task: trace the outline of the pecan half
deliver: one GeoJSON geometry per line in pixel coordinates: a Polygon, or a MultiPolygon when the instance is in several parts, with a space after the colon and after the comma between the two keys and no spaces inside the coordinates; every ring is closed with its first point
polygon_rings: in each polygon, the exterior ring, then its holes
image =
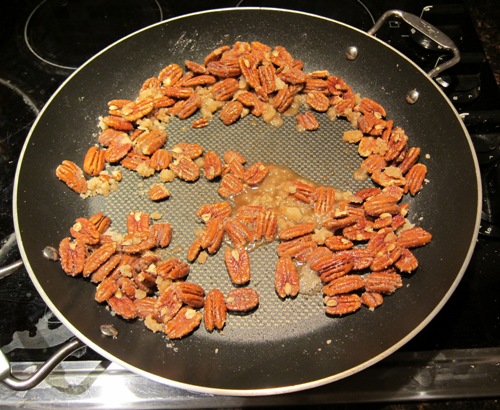
{"type": "Polygon", "coordinates": [[[346,275],[333,280],[323,287],[323,294],[330,296],[349,293],[359,289],[364,286],[364,281],[360,275],[346,275]]]}
{"type": "Polygon", "coordinates": [[[263,91],[266,94],[270,94],[274,92],[276,88],[276,84],[275,71],[273,64],[267,64],[265,65],[260,65],[258,68],[259,81],[263,91]]]}
{"type": "Polygon", "coordinates": [[[415,195],[422,189],[423,185],[427,172],[427,167],[423,164],[419,163],[412,166],[405,176],[406,178],[406,184],[404,189],[405,193],[409,192],[411,195],[415,195]]]}
{"type": "Polygon", "coordinates": [[[212,88],[212,92],[213,96],[216,101],[227,101],[231,99],[238,89],[239,85],[237,80],[233,78],[228,78],[223,80],[216,83],[212,88]]]}
{"type": "Polygon", "coordinates": [[[283,240],[288,240],[311,233],[315,230],[315,224],[311,222],[312,223],[306,223],[295,225],[285,229],[281,230],[278,234],[279,238],[283,240]]]}
{"type": "Polygon", "coordinates": [[[107,230],[111,224],[111,219],[107,216],[106,216],[100,211],[93,215],[88,218],[89,220],[99,232],[100,234],[104,234],[107,230]]]}
{"type": "Polygon", "coordinates": [[[399,259],[394,265],[400,271],[409,273],[417,269],[418,265],[418,261],[411,251],[406,248],[403,248],[402,253],[399,259]]]}
{"type": "Polygon", "coordinates": [[[87,182],[84,175],[82,170],[73,162],[68,160],[64,160],[61,165],[56,168],[56,176],[68,186],[69,188],[78,193],[83,193],[87,191],[87,182]]]}
{"type": "Polygon", "coordinates": [[[234,161],[238,162],[240,164],[245,164],[247,161],[245,157],[240,153],[236,151],[230,150],[224,152],[223,158],[227,165],[234,161]]]}
{"type": "Polygon", "coordinates": [[[373,222],[365,218],[357,218],[355,223],[345,228],[343,228],[342,233],[347,239],[354,241],[365,241],[370,239],[374,235],[373,226],[373,222]]]}
{"type": "Polygon", "coordinates": [[[202,117],[194,121],[193,122],[191,126],[196,129],[203,128],[207,126],[209,124],[210,120],[207,118],[202,117]]]}
{"type": "Polygon", "coordinates": [[[102,118],[102,122],[107,125],[107,126],[116,129],[114,130],[125,131],[130,131],[134,129],[134,125],[129,121],[119,116],[114,115],[110,115],[102,118]]]}
{"type": "Polygon", "coordinates": [[[204,174],[207,179],[211,181],[218,177],[222,175],[222,162],[218,154],[213,151],[207,151],[204,157],[204,164],[203,166],[204,170],[204,174]]]}
{"type": "Polygon", "coordinates": [[[225,198],[228,198],[235,195],[239,193],[243,190],[243,184],[239,178],[235,174],[230,173],[223,176],[220,184],[218,190],[219,195],[225,198]]]}
{"type": "Polygon", "coordinates": [[[94,298],[98,303],[102,303],[112,297],[118,289],[118,286],[115,278],[107,277],[102,280],[97,286],[94,298]]]}
{"type": "Polygon", "coordinates": [[[121,108],[120,113],[125,120],[132,122],[137,120],[145,116],[151,112],[154,108],[154,104],[152,98],[146,98],[137,102],[133,101],[128,103],[121,108]]]}
{"type": "Polygon", "coordinates": [[[181,86],[188,87],[205,86],[214,84],[216,82],[216,78],[214,76],[206,74],[201,74],[203,75],[198,75],[186,80],[181,81],[181,86]]]}
{"type": "Polygon", "coordinates": [[[240,117],[243,110],[243,105],[238,101],[231,101],[224,105],[220,113],[220,118],[225,125],[230,125],[237,121],[240,117]]]}
{"type": "Polygon", "coordinates": [[[165,131],[157,129],[151,131],[142,133],[135,141],[136,147],[136,151],[141,154],[149,156],[159,149],[163,147],[167,139],[167,135],[165,131]]]}
{"type": "Polygon", "coordinates": [[[289,296],[294,297],[298,295],[299,289],[299,278],[297,270],[293,261],[290,256],[284,256],[279,258],[276,266],[275,279],[275,289],[277,293],[281,298],[285,298],[289,296]]]}
{"type": "MultiPolygon", "coordinates": [[[[228,64],[218,61],[210,61],[206,66],[209,73],[217,77],[228,79],[231,77],[237,77],[241,75],[241,71],[239,66],[236,61],[236,64],[228,64]]],[[[233,79],[235,78],[230,78],[233,79]]]]}
{"type": "Polygon", "coordinates": [[[374,272],[369,274],[365,279],[364,287],[366,291],[371,292],[375,292],[385,294],[390,294],[394,293],[397,289],[402,287],[402,279],[400,275],[390,270],[389,271],[379,272],[374,272]]]}
{"type": "Polygon", "coordinates": [[[204,289],[199,285],[194,283],[188,282],[177,282],[174,284],[174,288],[179,299],[184,303],[192,307],[196,308],[200,308],[204,306],[205,301],[204,297],[205,293],[204,289]]]}
{"type": "Polygon", "coordinates": [[[137,309],[132,299],[124,295],[121,297],[113,296],[108,299],[107,298],[107,302],[113,311],[117,314],[121,316],[126,319],[133,319],[137,317],[137,309]]]}
{"type": "Polygon", "coordinates": [[[186,306],[181,308],[174,318],[167,322],[165,326],[164,331],[168,338],[173,339],[178,339],[186,336],[194,331],[200,324],[202,320],[202,314],[191,307],[186,306]]]}
{"type": "Polygon", "coordinates": [[[398,239],[398,245],[405,248],[411,248],[418,247],[428,244],[432,239],[432,234],[420,227],[415,227],[400,232],[398,239]]]}
{"type": "Polygon", "coordinates": [[[399,164],[398,163],[398,168],[400,168],[402,173],[405,174],[410,170],[413,165],[417,162],[420,155],[420,151],[421,151],[419,147],[412,147],[408,149],[408,150],[405,154],[403,161],[399,164]]]}
{"type": "Polygon", "coordinates": [[[165,199],[169,197],[170,195],[170,191],[166,188],[164,184],[158,183],[152,185],[149,190],[148,193],[149,198],[154,201],[160,201],[165,199]]]}
{"type": "Polygon", "coordinates": [[[231,213],[232,209],[231,205],[227,202],[218,202],[216,203],[203,205],[197,210],[196,215],[206,223],[212,219],[217,218],[224,218],[228,217],[231,213]]]}
{"type": "Polygon", "coordinates": [[[161,322],[166,323],[170,321],[179,311],[183,305],[179,299],[175,290],[173,286],[169,286],[160,294],[156,301],[154,308],[155,313],[153,317],[161,322]]]}
{"type": "Polygon", "coordinates": [[[85,261],[83,271],[83,276],[88,276],[96,270],[100,266],[110,258],[115,252],[117,246],[115,242],[113,242],[104,244],[93,252],[85,261]]]}
{"type": "Polygon", "coordinates": [[[349,249],[353,247],[354,246],[353,242],[347,239],[340,235],[333,235],[325,240],[325,246],[329,248],[330,250],[337,251],[349,249]]]}
{"type": "Polygon", "coordinates": [[[253,88],[256,88],[260,86],[260,80],[259,73],[255,64],[252,64],[249,58],[245,57],[240,57],[238,61],[241,72],[245,79],[248,85],[253,88]]]}
{"type": "Polygon", "coordinates": [[[174,280],[177,279],[181,279],[185,277],[189,274],[190,270],[190,266],[177,258],[170,258],[172,259],[162,260],[156,264],[156,269],[157,275],[165,279],[170,279],[174,280]]]}
{"type": "Polygon", "coordinates": [[[352,270],[362,270],[368,268],[371,264],[373,260],[373,254],[365,248],[354,248],[356,249],[351,249],[339,252],[341,254],[343,253],[349,255],[349,261],[352,262],[352,270]]]}
{"type": "Polygon", "coordinates": [[[309,260],[309,267],[318,272],[322,281],[326,283],[343,276],[350,272],[353,267],[353,263],[350,254],[346,252],[338,252],[336,253],[330,252],[322,255],[314,260],[309,260]]]}
{"type": "Polygon", "coordinates": [[[199,178],[200,173],[200,169],[196,163],[192,159],[188,157],[183,156],[177,159],[168,166],[180,179],[190,182],[195,181],[199,178]]]}
{"type": "Polygon", "coordinates": [[[247,184],[248,185],[253,187],[259,185],[265,178],[269,172],[269,168],[265,166],[262,162],[258,161],[247,168],[244,173],[244,179],[247,184]]]}
{"type": "Polygon", "coordinates": [[[273,239],[277,230],[277,214],[273,210],[267,209],[260,209],[257,214],[255,224],[256,228],[255,239],[259,240],[263,238],[268,241],[273,239]]]}
{"type": "Polygon", "coordinates": [[[313,110],[320,112],[325,112],[328,110],[329,106],[329,100],[327,96],[323,93],[320,91],[313,90],[309,91],[306,98],[306,102],[310,105],[313,110]]]}
{"type": "Polygon", "coordinates": [[[160,171],[168,168],[172,160],[172,159],[171,155],[169,151],[165,149],[157,149],[152,155],[149,162],[149,166],[155,170],[156,171],[160,171]]]}
{"type": "Polygon", "coordinates": [[[349,294],[345,295],[326,296],[324,300],[326,307],[326,313],[330,315],[339,316],[352,313],[358,310],[361,306],[361,298],[356,294],[349,294]]]}
{"type": "Polygon", "coordinates": [[[378,117],[385,117],[386,115],[386,110],[379,104],[372,100],[368,98],[363,98],[360,103],[358,110],[364,114],[370,113],[373,114],[378,117]]]}
{"type": "Polygon", "coordinates": [[[370,154],[361,164],[361,168],[365,170],[367,173],[372,174],[376,172],[381,172],[387,165],[387,163],[383,156],[375,154],[370,154]]]}
{"type": "Polygon", "coordinates": [[[296,85],[305,83],[307,80],[307,76],[301,69],[293,67],[294,66],[289,66],[280,71],[278,76],[279,76],[281,80],[289,84],[296,85]]]}
{"type": "Polygon", "coordinates": [[[76,239],[80,239],[83,243],[87,244],[94,245],[98,243],[100,239],[100,233],[95,226],[89,219],[85,218],[77,218],[74,225],[70,228],[70,232],[72,236],[76,239]]]}
{"type": "Polygon", "coordinates": [[[185,60],[185,62],[184,63],[187,69],[196,74],[205,74],[206,72],[206,67],[203,65],[190,60],[185,60]]]}
{"type": "Polygon", "coordinates": [[[131,211],[127,216],[127,233],[130,234],[137,232],[145,232],[149,231],[150,217],[148,213],[137,211],[131,211]]]}
{"type": "Polygon", "coordinates": [[[361,302],[371,310],[372,310],[381,305],[382,305],[383,301],[383,295],[379,293],[375,292],[364,292],[361,296],[361,302]]]}
{"type": "Polygon", "coordinates": [[[60,243],[59,248],[59,252],[61,263],[62,268],[66,274],[71,276],[75,276],[83,272],[85,262],[86,254],[85,243],[81,240],[73,240],[69,237],[63,239],[60,243]]]}
{"type": "Polygon", "coordinates": [[[124,133],[119,133],[121,134],[112,140],[111,140],[105,153],[105,157],[106,161],[110,163],[114,163],[119,161],[123,159],[129,152],[132,148],[133,145],[131,140],[128,135],[124,133]]]}
{"type": "Polygon", "coordinates": [[[91,282],[98,283],[102,281],[117,267],[120,262],[121,258],[121,254],[114,254],[96,270],[91,274],[91,282]]]}
{"type": "Polygon", "coordinates": [[[216,329],[220,330],[224,327],[226,320],[227,310],[225,301],[223,293],[218,289],[213,289],[207,293],[204,310],[204,322],[206,330],[210,332],[216,329]]]}
{"type": "Polygon", "coordinates": [[[192,243],[188,249],[188,250],[186,254],[186,259],[191,263],[195,261],[200,253],[202,249],[201,242],[200,238],[196,238],[192,243]]]}
{"type": "Polygon", "coordinates": [[[135,299],[134,302],[135,305],[137,310],[137,314],[139,318],[145,319],[149,316],[151,317],[155,314],[155,310],[156,298],[150,297],[144,297],[146,298],[139,299],[135,299]]]}
{"type": "Polygon", "coordinates": [[[314,210],[316,214],[324,216],[328,214],[332,211],[335,200],[335,192],[334,188],[321,186],[316,190],[314,210]]]}
{"type": "Polygon", "coordinates": [[[378,217],[382,214],[386,213],[393,215],[399,213],[399,208],[397,204],[398,200],[399,199],[387,194],[382,193],[372,196],[366,199],[363,205],[366,213],[371,216],[378,217]]]}
{"type": "Polygon", "coordinates": [[[237,285],[242,285],[248,283],[250,280],[250,260],[248,252],[244,247],[240,245],[236,245],[235,248],[226,248],[224,255],[224,258],[227,269],[232,282],[237,285]]]}
{"type": "Polygon", "coordinates": [[[406,146],[408,139],[402,128],[396,127],[392,131],[388,139],[388,150],[385,156],[385,160],[389,162],[395,159],[399,156],[406,146]]]}
{"type": "Polygon", "coordinates": [[[218,217],[219,218],[214,218],[206,222],[205,229],[203,233],[200,237],[200,244],[202,248],[208,249],[211,254],[216,253],[219,249],[222,243],[223,238],[224,234],[224,218],[218,217]]]}
{"type": "Polygon", "coordinates": [[[142,232],[136,232],[128,235],[124,237],[121,248],[122,252],[132,254],[140,253],[147,250],[151,249],[156,246],[156,240],[154,236],[148,231],[142,232]]]}
{"type": "Polygon", "coordinates": [[[201,97],[197,94],[193,94],[186,100],[185,105],[184,103],[182,107],[177,113],[177,117],[182,120],[187,118],[191,116],[201,107],[202,103],[201,97]]]}
{"type": "MultiPolygon", "coordinates": [[[[176,115],[180,109],[184,106],[185,100],[191,97],[194,93],[193,89],[188,87],[170,86],[166,86],[161,89],[164,95],[172,98],[182,100],[182,104],[180,104],[175,112],[176,115]]],[[[178,101],[173,107],[181,101],[178,101]]],[[[175,113],[170,111],[173,115],[175,113]]]]}
{"type": "Polygon", "coordinates": [[[105,166],[105,150],[101,150],[96,146],[92,146],[87,152],[85,156],[83,166],[83,170],[88,174],[93,176],[97,176],[100,172],[104,170],[105,166]]]}
{"type": "MultiPolygon", "coordinates": [[[[141,167],[145,166],[149,167],[150,158],[146,156],[134,152],[130,152],[119,162],[123,167],[134,171],[138,171],[141,167]]],[[[155,169],[150,168],[153,174],[155,169]]]]}
{"type": "Polygon", "coordinates": [[[167,223],[156,223],[150,226],[150,231],[155,239],[156,246],[164,248],[170,244],[172,236],[172,229],[171,224],[167,223]]]}
{"type": "Polygon", "coordinates": [[[259,301],[259,297],[257,291],[251,288],[246,287],[244,288],[239,288],[233,289],[229,291],[225,299],[227,310],[234,312],[248,312],[258,307],[259,301]]]}
{"type": "Polygon", "coordinates": [[[174,145],[171,149],[172,157],[177,159],[183,156],[193,159],[199,158],[203,153],[203,148],[200,144],[181,142],[174,145]]]}
{"type": "Polygon", "coordinates": [[[282,242],[278,245],[277,250],[280,257],[288,256],[296,259],[299,261],[303,261],[307,259],[308,255],[318,247],[317,243],[313,240],[311,235],[306,235],[290,240],[282,242]]]}
{"type": "Polygon", "coordinates": [[[380,271],[384,270],[388,268],[397,261],[401,257],[403,248],[396,243],[387,243],[375,256],[369,268],[373,271],[380,271]]]}
{"type": "Polygon", "coordinates": [[[157,78],[166,86],[172,86],[178,82],[181,78],[183,74],[183,69],[177,64],[173,63],[168,65],[162,69],[157,78]]]}
{"type": "Polygon", "coordinates": [[[300,201],[305,203],[309,203],[313,202],[316,194],[316,188],[310,185],[300,181],[291,181],[291,185],[289,189],[290,195],[296,199],[300,201]]]}

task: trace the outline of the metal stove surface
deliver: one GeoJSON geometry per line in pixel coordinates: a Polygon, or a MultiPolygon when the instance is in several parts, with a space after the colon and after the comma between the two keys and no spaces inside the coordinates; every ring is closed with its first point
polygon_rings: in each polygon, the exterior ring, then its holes
{"type": "MultiPolygon", "coordinates": [[[[287,1],[286,7],[327,16],[367,31],[386,9],[399,8],[420,15],[439,27],[454,39],[462,52],[462,63],[438,79],[462,116],[474,140],[481,166],[485,191],[494,195],[483,200],[485,209],[482,231],[469,267],[457,290],[439,314],[422,332],[395,354],[371,368],[340,382],[313,390],[275,398],[221,398],[182,391],[153,383],[107,362],[88,348],[80,350],[35,389],[20,394],[0,385],[0,406],[21,406],[36,401],[39,407],[60,406],[106,408],[115,399],[115,407],[235,407],[243,405],[314,404],[342,402],[400,401],[468,397],[500,396],[500,304],[498,300],[500,243],[497,239],[500,215],[498,208],[500,140],[500,94],[467,11],[460,2],[435,1],[433,7],[422,1],[363,0],[351,3],[323,1],[287,1]],[[111,392],[117,385],[122,389],[120,402],[111,392]]],[[[83,62],[108,44],[137,29],[173,16],[215,7],[208,1],[174,2],[163,0],[137,1],[132,0],[71,2],[60,0],[29,0],[19,4],[3,4],[0,8],[0,136],[0,231],[0,267],[19,260],[13,229],[11,201],[14,175],[19,154],[30,127],[43,105],[62,82],[83,62]]],[[[45,360],[72,336],[47,308],[33,286],[25,269],[21,267],[17,272],[0,280],[0,345],[13,365],[13,371],[20,377],[32,373],[34,363],[45,360]]],[[[379,36],[411,55],[427,70],[444,56],[416,45],[407,29],[393,22],[379,36]]],[[[284,7],[281,1],[222,1],[216,7],[243,6],[284,7]]]]}

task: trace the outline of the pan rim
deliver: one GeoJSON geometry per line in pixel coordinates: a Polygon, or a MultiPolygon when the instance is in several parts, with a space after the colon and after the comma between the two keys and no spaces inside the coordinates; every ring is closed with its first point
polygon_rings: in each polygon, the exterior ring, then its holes
{"type": "Polygon", "coordinates": [[[263,396],[290,393],[310,389],[331,383],[355,374],[371,366],[392,354],[414,337],[432,320],[447,302],[460,282],[471,259],[474,249],[480,226],[481,204],[482,192],[478,162],[469,133],[455,108],[444,93],[433,80],[429,78],[425,72],[406,56],[383,41],[347,24],[329,18],[306,12],[279,8],[261,7],[231,7],[202,11],[179,16],[150,25],[134,32],[111,44],[93,56],[72,73],[58,88],[43,107],[32,126],[21,151],[14,180],[13,211],[14,226],[20,252],[27,271],[35,287],[45,302],[51,310],[71,332],[88,346],[104,357],[133,372],[161,384],[201,393],[231,396],[263,396]],[[83,334],[59,311],[45,292],[29,262],[29,258],[23,243],[17,210],[18,204],[19,179],[25,154],[29,147],[31,138],[45,111],[59,93],[82,69],[108,50],[143,31],[177,20],[199,15],[226,12],[241,11],[246,10],[266,12],[270,11],[297,14],[320,19],[346,27],[379,42],[407,61],[423,75],[439,92],[457,118],[469,145],[470,152],[473,160],[477,186],[477,210],[473,236],[463,263],[451,286],[440,301],[421,323],[403,338],[393,345],[373,358],[347,370],[324,378],[289,386],[274,387],[258,389],[235,389],[217,388],[193,385],[157,376],[127,363],[98,346],[83,334]]]}

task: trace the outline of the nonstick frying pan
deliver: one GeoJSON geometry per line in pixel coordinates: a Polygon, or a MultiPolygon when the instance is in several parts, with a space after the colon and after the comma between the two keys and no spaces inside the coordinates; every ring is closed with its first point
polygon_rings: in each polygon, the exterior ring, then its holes
{"type": "MultiPolygon", "coordinates": [[[[435,316],[456,288],[470,259],[478,229],[480,196],[479,171],[469,136],[452,105],[431,78],[401,54],[374,37],[338,22],[300,12],[254,8],[218,10],[171,19],[140,31],[112,45],[86,63],[67,80],[46,105],[32,129],[24,147],[16,173],[14,204],[15,226],[22,258],[34,283],[51,310],[83,342],[103,356],[139,374],[162,383],[201,392],[234,395],[260,395],[290,392],[315,387],[349,376],[383,359],[411,339],[435,316]],[[105,114],[107,101],[117,98],[135,98],[142,82],[172,62],[200,61],[214,48],[237,41],[259,41],[271,46],[282,45],[304,62],[306,72],[323,69],[344,78],[353,90],[382,104],[396,124],[404,129],[414,145],[422,148],[422,161],[428,168],[428,182],[419,194],[409,199],[412,220],[433,233],[432,243],[415,251],[421,265],[415,273],[404,277],[404,288],[392,295],[375,311],[364,309],[355,314],[340,318],[326,317],[320,295],[281,301],[274,292],[273,283],[276,254],[272,246],[262,247],[252,253],[252,286],[260,292],[260,308],[248,316],[231,315],[223,332],[207,333],[203,328],[183,340],[170,341],[147,330],[140,321],[128,322],[113,315],[93,300],[95,285],[64,274],[57,264],[44,258],[41,251],[48,245],[57,246],[77,217],[90,215],[101,210],[112,218],[115,230],[124,231],[125,215],[132,210],[159,211],[174,227],[174,241],[169,247],[184,254],[196,227],[194,213],[201,204],[219,201],[215,185],[202,181],[192,184],[175,180],[171,185],[172,198],[158,205],[143,198],[149,184],[133,173],[126,173],[119,190],[106,197],[81,198],[55,177],[55,169],[65,158],[80,164],[88,148],[96,142],[98,117],[105,114]],[[105,337],[100,330],[101,324],[112,324],[120,333],[116,339],[105,337]],[[406,102],[409,91],[418,90],[419,100],[413,104],[406,102]],[[357,48],[357,58],[346,58],[346,49],[357,48]]],[[[259,161],[287,166],[308,179],[354,191],[372,182],[355,182],[351,175],[361,162],[355,148],[341,141],[343,132],[350,128],[346,121],[331,121],[319,115],[320,128],[313,133],[298,133],[291,117],[277,129],[249,116],[228,127],[215,119],[206,129],[191,129],[187,123],[175,120],[168,124],[169,146],[181,141],[194,142],[222,154],[227,148],[239,151],[252,162],[259,161]]],[[[232,288],[221,258],[213,257],[202,265],[193,265],[190,279],[209,289],[217,286],[224,292],[232,288]]]]}

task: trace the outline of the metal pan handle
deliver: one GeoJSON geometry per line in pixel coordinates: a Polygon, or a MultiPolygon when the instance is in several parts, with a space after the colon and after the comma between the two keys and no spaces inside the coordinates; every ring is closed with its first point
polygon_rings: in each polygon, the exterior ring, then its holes
{"type": "Polygon", "coordinates": [[[13,273],[17,270],[22,266],[23,266],[23,262],[22,260],[18,260],[8,265],[4,266],[0,268],[0,279],[1,279],[13,273]]]}
{"type": "Polygon", "coordinates": [[[438,65],[427,73],[430,78],[436,77],[440,73],[456,64],[460,61],[460,52],[452,40],[445,34],[435,27],[418,17],[410,13],[399,10],[389,10],[384,13],[375,24],[367,33],[370,35],[374,36],[388,18],[393,16],[397,16],[412,27],[413,33],[421,35],[420,44],[427,49],[435,48],[439,50],[446,50],[453,53],[453,57],[445,62],[438,65]]]}
{"type": "Polygon", "coordinates": [[[48,374],[62,361],[69,355],[79,349],[85,346],[80,340],[73,338],[65,344],[51,357],[42,365],[38,369],[35,373],[25,379],[19,379],[12,375],[10,364],[4,353],[0,349],[0,381],[10,388],[17,391],[28,390],[36,386],[47,377],[48,374]]]}

